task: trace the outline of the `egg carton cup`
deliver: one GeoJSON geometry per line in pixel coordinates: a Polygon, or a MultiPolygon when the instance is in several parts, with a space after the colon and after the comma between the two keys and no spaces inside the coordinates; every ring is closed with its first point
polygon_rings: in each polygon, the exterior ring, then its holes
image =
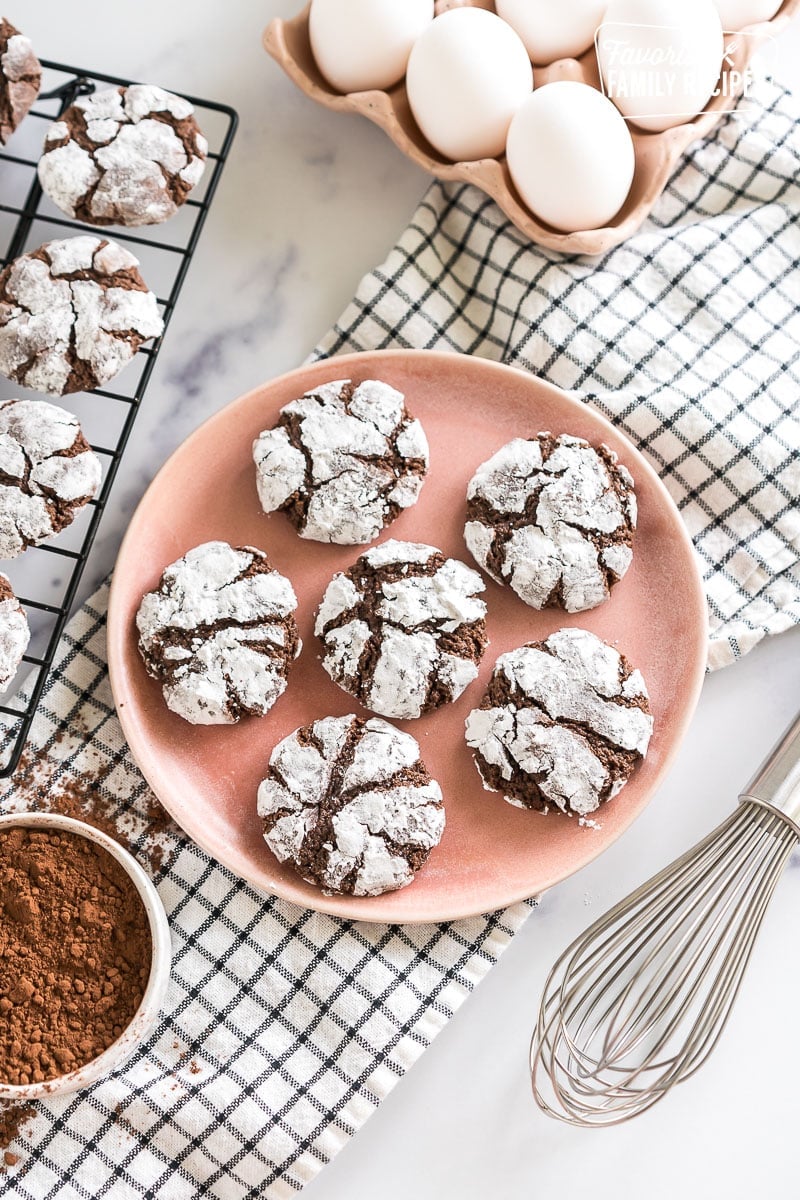
{"type": "MultiPolygon", "coordinates": [[[[262,35],[265,48],[304,94],[333,111],[361,114],[382,128],[404,154],[436,178],[474,184],[492,198],[518,230],[539,245],[567,254],[599,255],[622,243],[642,225],[663,191],[681,155],[691,143],[708,135],[722,118],[735,107],[742,89],[734,94],[714,96],[704,112],[688,122],[659,133],[641,131],[629,123],[635,150],[635,173],[628,199],[611,224],[601,228],[569,233],[561,232],[535,217],[524,204],[513,183],[504,156],[456,163],[441,157],[424,136],[412,116],[404,80],[388,91],[373,90],[344,94],[332,90],[317,68],[311,49],[309,30],[310,3],[299,15],[288,21],[276,17],[262,35]]],[[[746,26],[734,52],[729,55],[729,69],[743,78],[755,52],[767,38],[777,35],[800,8],[800,0],[785,0],[774,19],[746,26]]],[[[546,66],[533,65],[535,86],[561,80],[584,82],[600,90],[600,77],[594,45],[578,59],[564,58],[546,66]]],[[[495,5],[487,0],[438,0],[436,14],[458,7],[480,7],[495,12],[495,5]]]]}

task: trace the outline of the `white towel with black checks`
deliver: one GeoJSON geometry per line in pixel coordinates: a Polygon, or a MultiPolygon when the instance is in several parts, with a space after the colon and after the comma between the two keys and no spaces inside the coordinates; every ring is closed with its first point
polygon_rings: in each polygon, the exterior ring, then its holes
{"type": "MultiPolygon", "coordinates": [[[[719,666],[800,618],[800,431],[797,410],[800,393],[800,133],[800,105],[772,83],[763,85],[708,142],[698,146],[681,165],[648,223],[628,244],[597,260],[562,257],[527,244],[484,196],[466,186],[433,186],[385,264],[369,276],[319,353],[392,346],[459,349],[523,365],[602,408],[651,457],[680,507],[702,559],[712,616],[711,665],[719,666]]],[[[0,1193],[12,1200],[90,1200],[145,1195],[161,1200],[278,1198],[297,1193],[357,1130],[490,968],[533,907],[526,903],[484,918],[434,926],[386,927],[346,922],[259,896],[175,831],[162,838],[167,853],[155,876],[173,931],[175,969],[159,1030],[121,1072],[79,1095],[43,1103],[15,1150],[21,1158],[0,1181],[0,1193]]],[[[128,752],[113,710],[105,666],[105,588],[82,609],[70,627],[32,733],[43,763],[0,790],[2,810],[33,806],[37,789],[80,772],[102,780],[109,809],[125,838],[147,861],[149,793],[128,752]]]]}

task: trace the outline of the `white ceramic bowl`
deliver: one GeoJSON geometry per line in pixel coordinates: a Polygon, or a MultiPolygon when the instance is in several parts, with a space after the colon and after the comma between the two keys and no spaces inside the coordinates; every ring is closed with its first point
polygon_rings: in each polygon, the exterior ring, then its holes
{"type": "Polygon", "coordinates": [[[0,829],[23,827],[64,831],[87,838],[105,849],[124,869],[132,881],[144,905],[150,928],[152,944],[152,962],[148,983],[141,1003],[128,1027],[102,1054],[74,1071],[45,1081],[24,1085],[15,1085],[0,1081],[0,1099],[21,1102],[72,1092],[86,1087],[120,1067],[152,1030],[160,1014],[170,975],[171,961],[171,946],[169,926],[164,908],[154,884],[134,858],[113,839],[93,826],[66,816],[42,812],[38,813],[14,813],[0,816],[0,829]]]}

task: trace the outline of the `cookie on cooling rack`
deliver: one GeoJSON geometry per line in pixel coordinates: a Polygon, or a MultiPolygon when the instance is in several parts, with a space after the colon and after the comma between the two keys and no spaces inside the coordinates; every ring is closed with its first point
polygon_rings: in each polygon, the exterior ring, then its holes
{"type": "Polygon", "coordinates": [[[546,812],[552,807],[583,818],[618,794],[646,753],[654,724],[643,675],[632,667],[621,653],[586,630],[564,629],[537,643],[530,643],[499,657],[481,706],[470,713],[466,723],[466,737],[487,790],[499,792],[514,806],[546,812]]]}
{"type": "Polygon", "coordinates": [[[402,511],[416,503],[429,465],[429,446],[420,422],[408,415],[402,394],[384,382],[370,379],[357,384],[347,380],[324,384],[282,408],[277,426],[262,432],[253,445],[259,497],[265,512],[284,511],[303,538],[336,544],[365,544],[375,539],[402,511]]]}
{"type": "Polygon", "coordinates": [[[270,758],[269,773],[258,789],[258,810],[267,844],[279,861],[288,863],[306,880],[328,892],[360,896],[376,896],[409,885],[441,839],[446,820],[441,791],[421,760],[417,740],[377,717],[366,720],[350,715],[322,719],[295,731],[276,746],[270,758]]]}
{"type": "Polygon", "coordinates": [[[197,546],[166,568],[156,589],[144,596],[136,616],[140,652],[148,673],[160,682],[167,707],[187,721],[198,725],[231,724],[248,715],[264,715],[285,690],[290,667],[302,648],[294,615],[298,603],[290,582],[270,565],[265,553],[251,547],[234,547],[220,540],[197,546]]]}
{"type": "Polygon", "coordinates": [[[4,18],[0,18],[0,144],[5,144],[31,108],[40,90],[41,78],[41,66],[33,51],[31,42],[4,18]]]}
{"type": "Polygon", "coordinates": [[[203,175],[208,145],[197,124],[191,102],[149,84],[102,90],[78,99],[50,126],[37,172],[43,190],[67,216],[94,225],[140,226],[163,222],[178,210],[203,175]]]}
{"type": "Polygon", "coordinates": [[[0,274],[0,373],[20,384],[56,396],[104,386],[124,368],[145,341],[161,335],[163,325],[155,295],[149,291],[138,269],[138,259],[114,242],[87,234],[50,242],[12,261],[0,274]]]}
{"type": "Polygon", "coordinates": [[[372,710],[390,718],[416,718],[458,698],[475,676],[487,643],[484,601],[479,597],[485,586],[478,573],[430,546],[390,540],[365,552],[349,570],[336,575],[328,586],[317,614],[315,629],[325,648],[323,667],[337,684],[372,710]]]}
{"type": "Polygon", "coordinates": [[[469,485],[465,541],[476,562],[499,583],[508,585],[532,608],[559,607],[570,613],[591,609],[609,598],[610,590],[630,567],[637,512],[633,478],[611,450],[602,445],[596,448],[579,437],[541,433],[536,438],[512,440],[478,468],[469,485]]]}
{"type": "Polygon", "coordinates": [[[19,603],[9,580],[4,574],[0,573],[0,691],[5,691],[18,669],[30,641],[30,630],[26,616],[19,603]]]}
{"type": "Polygon", "coordinates": [[[41,544],[71,524],[77,512],[97,494],[102,474],[99,460],[90,447],[75,416],[61,408],[43,401],[17,399],[0,404],[0,558],[13,559],[30,546],[41,544]]]}

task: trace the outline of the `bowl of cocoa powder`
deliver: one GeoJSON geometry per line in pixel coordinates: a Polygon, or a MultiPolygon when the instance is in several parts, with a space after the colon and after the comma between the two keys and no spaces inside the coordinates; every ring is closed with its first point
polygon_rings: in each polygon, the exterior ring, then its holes
{"type": "Polygon", "coordinates": [[[48,813],[0,815],[0,1099],[20,1101],[80,1090],[121,1066],[151,1032],[159,1016],[169,979],[171,955],[169,927],[163,906],[151,880],[132,856],[108,834],[77,819],[48,813]]]}

